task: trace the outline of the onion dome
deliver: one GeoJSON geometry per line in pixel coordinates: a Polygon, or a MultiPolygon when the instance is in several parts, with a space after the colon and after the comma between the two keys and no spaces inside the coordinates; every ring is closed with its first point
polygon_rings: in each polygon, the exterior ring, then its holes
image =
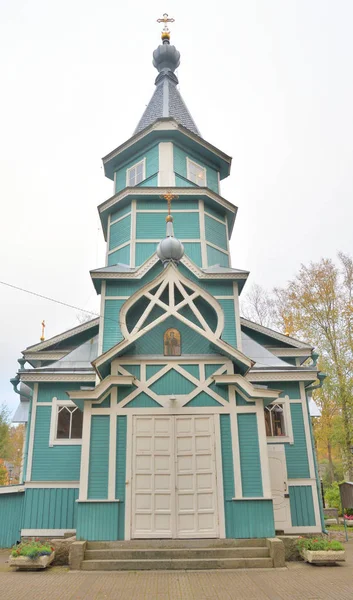
{"type": "Polygon", "coordinates": [[[183,256],[184,254],[184,246],[178,239],[174,237],[173,226],[173,218],[170,214],[166,218],[167,223],[166,232],[166,238],[161,241],[158,245],[156,251],[159,258],[165,267],[170,263],[178,264],[183,256]]]}

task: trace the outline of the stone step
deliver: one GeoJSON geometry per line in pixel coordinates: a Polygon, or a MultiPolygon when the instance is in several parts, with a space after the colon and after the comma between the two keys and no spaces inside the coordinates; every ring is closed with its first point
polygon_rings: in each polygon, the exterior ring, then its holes
{"type": "Polygon", "coordinates": [[[127,549],[90,549],[85,551],[85,560],[142,560],[159,559],[163,560],[178,559],[202,559],[239,558],[264,558],[269,557],[269,552],[267,547],[232,547],[220,548],[168,548],[160,549],[156,548],[140,549],[131,548],[127,549]]]}
{"type": "Polygon", "coordinates": [[[273,568],[272,558],[245,558],[197,559],[187,558],[160,560],[161,559],[138,560],[84,560],[81,564],[81,569],[87,571],[112,571],[159,570],[199,570],[224,569],[273,568]]]}
{"type": "Polygon", "coordinates": [[[113,549],[148,549],[183,548],[187,549],[196,548],[235,548],[240,547],[244,548],[267,547],[266,543],[266,539],[262,538],[259,539],[256,538],[252,539],[187,539],[183,540],[159,539],[134,540],[124,541],[107,541],[87,542],[87,550],[113,549]]]}

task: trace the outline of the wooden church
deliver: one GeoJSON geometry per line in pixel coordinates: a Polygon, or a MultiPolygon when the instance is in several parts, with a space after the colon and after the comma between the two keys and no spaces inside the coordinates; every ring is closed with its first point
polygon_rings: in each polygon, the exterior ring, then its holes
{"type": "Polygon", "coordinates": [[[249,273],[232,266],[229,246],[238,207],[221,195],[220,182],[230,174],[231,158],[203,138],[178,89],[177,69],[181,55],[170,42],[170,34],[165,25],[160,46],[153,52],[153,64],[157,71],[154,92],[132,136],[102,159],[106,175],[113,183],[113,195],[98,206],[106,247],[106,265],[89,272],[101,300],[99,317],[25,349],[17,376],[11,381],[21,400],[14,421],[27,423],[21,484],[0,489],[0,544],[6,547],[22,536],[60,536],[74,530],[78,540],[105,541],[162,538],[270,538],[280,531],[288,534],[323,531],[323,520],[309,408],[310,391],[320,377],[310,345],[239,317],[239,298],[249,273]]]}

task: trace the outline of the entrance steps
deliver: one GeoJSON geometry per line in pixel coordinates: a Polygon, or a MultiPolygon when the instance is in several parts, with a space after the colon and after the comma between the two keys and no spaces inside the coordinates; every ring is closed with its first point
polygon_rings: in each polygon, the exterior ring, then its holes
{"type": "Polygon", "coordinates": [[[219,540],[199,540],[139,540],[115,542],[87,542],[84,558],[81,564],[81,569],[88,571],[154,570],[198,570],[221,569],[260,568],[273,568],[273,561],[265,539],[219,540]]]}

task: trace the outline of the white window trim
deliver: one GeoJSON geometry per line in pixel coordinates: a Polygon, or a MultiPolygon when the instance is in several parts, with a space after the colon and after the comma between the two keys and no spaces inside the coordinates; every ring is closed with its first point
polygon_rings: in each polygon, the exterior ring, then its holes
{"type": "Polygon", "coordinates": [[[66,446],[69,445],[82,445],[82,439],[56,439],[57,426],[58,412],[58,408],[63,406],[72,407],[77,407],[72,401],[68,400],[61,400],[55,397],[54,397],[52,401],[52,407],[50,428],[49,441],[49,447],[57,446],[62,445],[66,446]]]}
{"type": "Polygon", "coordinates": [[[286,435],[284,436],[266,436],[267,444],[279,444],[288,443],[293,444],[294,440],[291,417],[289,396],[285,396],[284,398],[279,398],[273,403],[277,404],[281,404],[283,406],[284,414],[284,420],[286,435]]]}
{"type": "MultiPolygon", "coordinates": [[[[192,164],[194,165],[204,172],[204,179],[205,183],[204,186],[198,186],[201,187],[207,187],[207,169],[195,161],[188,157],[186,158],[187,162],[187,179],[190,181],[192,181],[190,177],[190,165],[192,164]]],[[[199,185],[197,183],[193,182],[195,185],[199,185]]]]}
{"type": "MultiPolygon", "coordinates": [[[[136,168],[138,165],[142,163],[143,169],[143,176],[142,181],[146,179],[146,158],[143,158],[143,159],[139,161],[130,167],[126,170],[126,187],[131,187],[130,185],[129,182],[129,175],[131,170],[136,168]]],[[[135,184],[135,186],[132,186],[133,187],[135,187],[139,184],[135,184]]]]}

